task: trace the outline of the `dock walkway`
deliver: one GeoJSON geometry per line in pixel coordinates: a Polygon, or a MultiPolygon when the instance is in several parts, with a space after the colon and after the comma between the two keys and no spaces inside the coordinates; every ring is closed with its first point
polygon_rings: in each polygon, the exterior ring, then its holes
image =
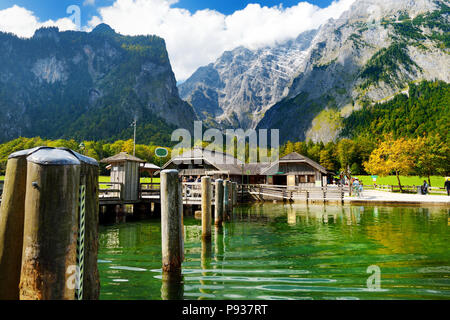
{"type": "Polygon", "coordinates": [[[353,196],[355,197],[344,196],[344,203],[375,203],[398,204],[413,204],[436,205],[446,205],[450,206],[450,197],[446,195],[421,195],[417,194],[395,193],[383,191],[373,190],[366,190],[368,191],[363,191],[360,197],[353,196]]]}

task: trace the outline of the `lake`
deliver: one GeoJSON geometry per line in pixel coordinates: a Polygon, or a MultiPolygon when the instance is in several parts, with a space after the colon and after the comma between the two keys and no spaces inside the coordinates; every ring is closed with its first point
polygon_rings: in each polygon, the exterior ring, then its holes
{"type": "Polygon", "coordinates": [[[294,204],[265,204],[236,207],[231,221],[227,221],[221,230],[213,230],[211,245],[201,242],[201,221],[185,216],[185,260],[183,264],[183,280],[168,283],[161,281],[161,236],[159,219],[100,227],[99,269],[101,278],[101,299],[148,299],[157,300],[168,297],[187,299],[315,299],[450,299],[449,208],[318,205],[294,204]],[[377,277],[380,281],[379,286],[375,286],[377,277]]]}

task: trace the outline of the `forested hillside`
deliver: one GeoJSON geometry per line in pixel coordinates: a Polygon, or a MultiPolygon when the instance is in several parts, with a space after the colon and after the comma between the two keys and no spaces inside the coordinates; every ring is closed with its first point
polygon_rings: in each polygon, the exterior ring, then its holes
{"type": "Polygon", "coordinates": [[[396,137],[417,137],[427,135],[440,135],[450,143],[449,127],[450,121],[450,84],[441,81],[429,82],[424,81],[418,84],[410,84],[408,94],[401,94],[396,96],[390,101],[373,105],[366,105],[360,110],[354,112],[347,118],[343,122],[344,126],[341,136],[353,138],[361,135],[376,138],[388,133],[392,133],[396,137]]]}
{"type": "Polygon", "coordinates": [[[38,29],[31,39],[23,39],[10,34],[0,33],[0,141],[7,141],[21,136],[30,137],[38,136],[49,139],[102,140],[113,141],[119,139],[129,139],[133,133],[130,125],[136,117],[138,124],[137,137],[140,142],[167,143],[171,132],[178,127],[191,128],[195,115],[190,106],[179,98],[176,82],[169,60],[164,40],[156,36],[122,36],[106,25],[99,25],[91,33],[73,31],[61,32],[55,27],[38,29]]]}

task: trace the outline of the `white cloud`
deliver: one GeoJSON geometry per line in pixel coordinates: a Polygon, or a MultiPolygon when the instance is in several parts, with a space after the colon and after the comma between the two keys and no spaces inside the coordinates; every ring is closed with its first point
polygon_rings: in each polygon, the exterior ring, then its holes
{"type": "Polygon", "coordinates": [[[92,5],[90,6],[95,6],[95,0],[86,0],[83,2],[83,6],[87,6],[92,5]]]}
{"type": "Polygon", "coordinates": [[[55,21],[51,20],[48,20],[44,22],[40,22],[33,12],[21,7],[14,5],[14,6],[0,11],[0,31],[13,33],[21,37],[29,38],[33,36],[36,29],[41,27],[56,26],[62,31],[71,30],[76,30],[76,26],[72,20],[68,18],[62,18],[55,21]]]}
{"type": "MultiPolygon", "coordinates": [[[[213,10],[202,10],[192,13],[185,9],[171,7],[179,0],[116,0],[111,6],[100,8],[98,16],[94,16],[82,30],[88,31],[100,23],[107,23],[119,33],[129,35],[155,34],[165,39],[172,66],[178,80],[185,80],[199,67],[214,61],[226,50],[231,50],[238,46],[244,46],[250,48],[257,48],[296,37],[300,32],[316,28],[331,18],[338,18],[356,0],[336,0],[328,7],[322,9],[307,2],[300,2],[295,6],[285,8],[281,6],[271,7],[262,7],[258,4],[250,4],[246,7],[229,15],[225,15],[213,10]]],[[[38,28],[44,26],[58,26],[62,31],[78,29],[73,21],[68,17],[55,21],[51,20],[40,22],[33,12],[15,5],[13,7],[0,11],[0,31],[12,32],[22,37],[31,37],[38,28]]],[[[94,5],[96,0],[85,0],[83,5],[94,5]]]]}
{"type": "Polygon", "coordinates": [[[94,17],[89,23],[91,28],[101,22],[107,23],[119,33],[129,35],[155,34],[165,39],[172,66],[178,80],[184,80],[192,74],[198,67],[214,61],[226,50],[230,50],[241,45],[250,48],[256,48],[274,44],[297,36],[301,32],[316,28],[331,18],[338,18],[356,0],[337,0],[328,7],[322,9],[307,2],[300,2],[296,6],[285,8],[281,6],[271,7],[262,7],[258,4],[250,4],[245,8],[230,15],[224,15],[214,10],[203,10],[192,13],[187,10],[172,7],[178,0],[116,0],[112,6],[99,8],[99,17],[94,17]]]}

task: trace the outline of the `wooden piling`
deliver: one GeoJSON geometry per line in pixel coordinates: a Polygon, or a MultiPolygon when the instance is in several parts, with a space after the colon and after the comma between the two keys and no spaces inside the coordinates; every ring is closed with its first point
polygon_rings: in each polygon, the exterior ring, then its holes
{"type": "Polygon", "coordinates": [[[17,156],[9,157],[7,164],[4,189],[0,211],[0,300],[19,300],[19,290],[20,274],[22,258],[23,236],[25,202],[27,167],[27,153],[23,153],[17,156]]]}
{"type": "Polygon", "coordinates": [[[232,212],[233,212],[234,204],[234,183],[230,181],[229,188],[229,211],[232,212]]]}
{"type": "Polygon", "coordinates": [[[77,264],[78,203],[79,197],[80,173],[80,162],[75,156],[64,150],[50,149],[41,149],[28,157],[24,225],[24,237],[20,286],[20,300],[56,300],[65,299],[70,300],[75,298],[75,285],[74,276],[77,264]]]}
{"type": "Polygon", "coordinates": [[[238,201],[238,187],[237,189],[238,184],[235,182],[233,182],[233,206],[236,206],[238,201]]]}
{"type": "Polygon", "coordinates": [[[218,227],[222,226],[223,221],[224,201],[224,184],[222,179],[219,179],[215,181],[215,226],[218,227]]]}
{"type": "Polygon", "coordinates": [[[225,180],[224,183],[224,211],[227,215],[229,212],[229,200],[230,194],[230,182],[229,180],[225,180]]]}
{"type": "Polygon", "coordinates": [[[183,255],[184,240],[182,236],[182,204],[180,197],[179,179],[177,170],[163,170],[161,173],[161,221],[162,247],[162,266],[163,272],[172,272],[181,273],[181,266],[183,255]]]}
{"type": "Polygon", "coordinates": [[[211,181],[211,177],[205,176],[201,178],[202,196],[202,234],[202,239],[211,239],[211,202],[212,194],[211,181]]]}

